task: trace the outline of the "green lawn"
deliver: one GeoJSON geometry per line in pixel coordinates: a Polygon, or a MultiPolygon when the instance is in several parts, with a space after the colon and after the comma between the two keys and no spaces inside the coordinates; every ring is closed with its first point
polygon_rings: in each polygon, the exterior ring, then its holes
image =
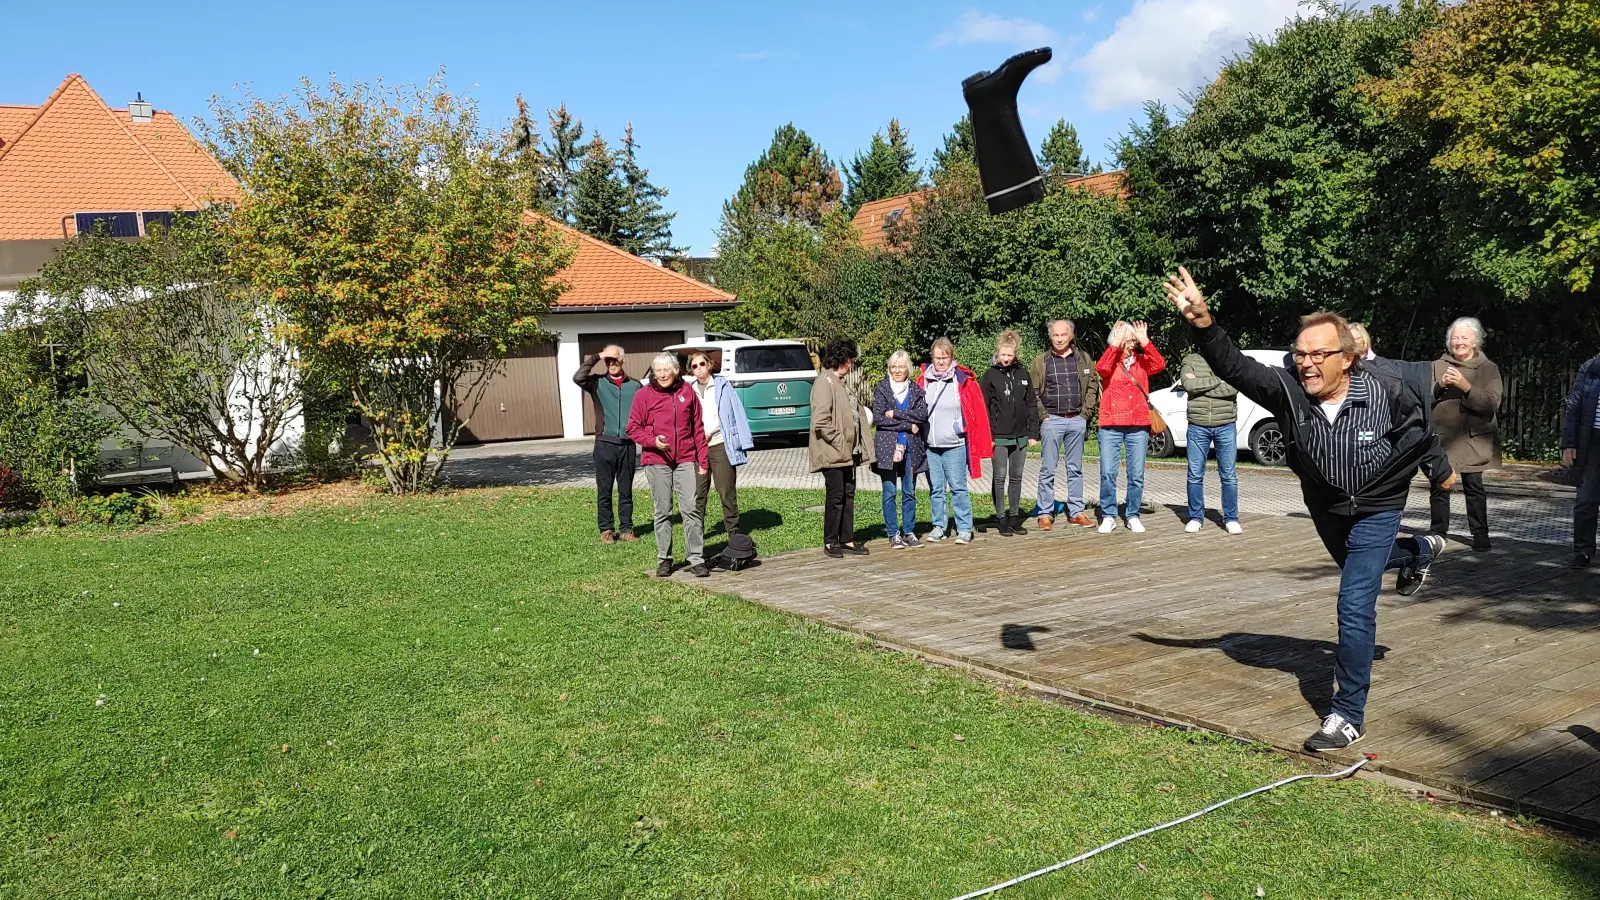
{"type": "MultiPolygon", "coordinates": [[[[953,897],[1302,769],[1283,758],[1205,736],[1117,723],[1015,694],[705,590],[732,580],[664,584],[649,577],[651,543],[598,547],[585,492],[514,490],[367,504],[129,534],[64,533],[0,541],[0,897],[925,897],[953,897]]],[[[1006,897],[1191,898],[1315,897],[1594,897],[1600,866],[1593,851],[1482,816],[1418,803],[1375,783],[1300,783],[1001,894],[1006,897]]],[[[740,492],[765,553],[813,544],[820,528],[816,493],[740,492]]]]}

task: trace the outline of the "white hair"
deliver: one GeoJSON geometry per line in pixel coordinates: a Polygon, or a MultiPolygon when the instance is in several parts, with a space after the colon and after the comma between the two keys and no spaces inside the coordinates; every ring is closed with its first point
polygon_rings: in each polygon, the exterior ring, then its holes
{"type": "Polygon", "coordinates": [[[1109,345],[1119,346],[1126,341],[1134,338],[1134,332],[1132,326],[1127,322],[1123,320],[1119,320],[1112,327],[1108,341],[1109,345]]]}
{"type": "Polygon", "coordinates": [[[1052,319],[1047,326],[1047,332],[1052,331],[1055,325],[1059,323],[1065,324],[1071,334],[1075,336],[1076,329],[1073,320],[1068,318],[1052,319]]]}
{"type": "Polygon", "coordinates": [[[1480,321],[1474,317],[1460,317],[1451,323],[1446,333],[1446,348],[1448,348],[1450,338],[1457,329],[1464,328],[1472,333],[1474,342],[1474,349],[1479,351],[1483,350],[1485,335],[1484,329],[1480,321]]]}
{"type": "Polygon", "coordinates": [[[676,354],[666,352],[662,352],[655,356],[652,361],[651,367],[653,371],[657,366],[664,365],[671,369],[675,373],[681,373],[681,368],[680,363],[676,354]]]}
{"type": "Polygon", "coordinates": [[[891,372],[893,367],[897,363],[902,363],[907,367],[908,378],[912,369],[912,363],[908,352],[903,349],[898,349],[889,356],[886,363],[886,373],[891,372]]]}

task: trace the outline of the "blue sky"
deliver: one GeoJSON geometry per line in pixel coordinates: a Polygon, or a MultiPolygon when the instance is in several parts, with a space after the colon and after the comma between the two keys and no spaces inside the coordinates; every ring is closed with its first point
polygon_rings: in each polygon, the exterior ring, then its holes
{"type": "Polygon", "coordinates": [[[519,92],[538,110],[564,102],[587,126],[614,140],[631,120],[654,181],[670,190],[677,241],[698,254],[710,254],[721,206],[779,125],[793,120],[843,166],[892,117],[900,118],[924,162],[964,110],[959,81],[1023,48],[1053,46],[1057,61],[1031,75],[1021,95],[1025,126],[1035,145],[1058,116],[1075,123],[1090,154],[1100,160],[1146,98],[1179,103],[1181,93],[1208,81],[1225,57],[1243,47],[1250,34],[1268,35],[1296,11],[1296,0],[1123,0],[962,4],[903,2],[815,2],[806,4],[593,2],[517,3],[489,0],[472,3],[110,3],[82,0],[68,7],[29,2],[6,14],[10,39],[0,73],[0,103],[41,103],[68,72],[79,72],[114,107],[136,94],[187,119],[206,115],[208,98],[248,83],[257,94],[273,96],[292,90],[298,77],[422,81],[442,64],[451,87],[476,97],[485,123],[502,124],[511,116],[519,92]]]}

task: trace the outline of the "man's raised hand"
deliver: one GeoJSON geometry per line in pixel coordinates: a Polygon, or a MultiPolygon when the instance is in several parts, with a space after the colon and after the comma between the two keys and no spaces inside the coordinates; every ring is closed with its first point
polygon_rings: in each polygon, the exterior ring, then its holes
{"type": "Polygon", "coordinates": [[[1211,325],[1211,317],[1201,292],[1185,267],[1179,266],[1177,274],[1169,277],[1165,285],[1167,295],[1181,314],[1193,325],[1204,328],[1211,325]]]}

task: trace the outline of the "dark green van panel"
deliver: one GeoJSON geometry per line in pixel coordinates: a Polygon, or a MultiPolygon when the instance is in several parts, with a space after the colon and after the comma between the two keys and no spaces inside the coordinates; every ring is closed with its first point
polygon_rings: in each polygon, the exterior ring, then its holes
{"type": "Polygon", "coordinates": [[[810,410],[809,398],[812,384],[809,378],[798,378],[778,381],[759,382],[735,388],[750,422],[752,435],[808,431],[810,424],[810,410]]]}

